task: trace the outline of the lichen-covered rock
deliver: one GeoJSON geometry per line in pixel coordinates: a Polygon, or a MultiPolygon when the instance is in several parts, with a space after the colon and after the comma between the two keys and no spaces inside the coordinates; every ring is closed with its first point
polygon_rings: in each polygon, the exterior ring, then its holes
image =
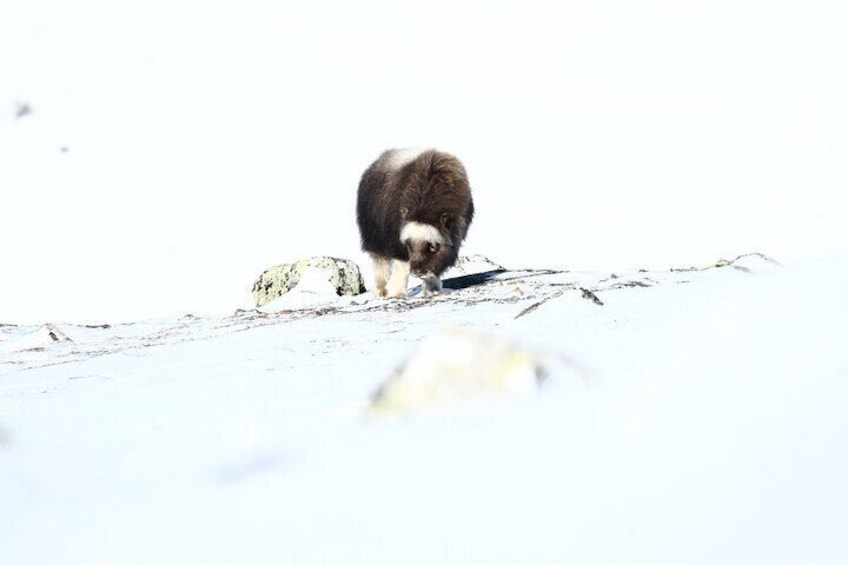
{"type": "Polygon", "coordinates": [[[547,368],[538,354],[515,345],[500,336],[484,334],[461,328],[447,328],[425,339],[401,368],[384,382],[372,397],[368,412],[374,415],[407,415],[454,407],[495,397],[535,394],[547,375],[547,368]]]}
{"type": "Polygon", "coordinates": [[[359,268],[354,262],[349,260],[323,256],[305,259],[289,264],[275,266],[268,269],[260,275],[254,284],[252,292],[256,306],[260,307],[278,298],[298,285],[304,273],[308,271],[319,271],[325,274],[328,282],[334,286],[338,295],[357,295],[365,292],[364,284],[359,268]]]}

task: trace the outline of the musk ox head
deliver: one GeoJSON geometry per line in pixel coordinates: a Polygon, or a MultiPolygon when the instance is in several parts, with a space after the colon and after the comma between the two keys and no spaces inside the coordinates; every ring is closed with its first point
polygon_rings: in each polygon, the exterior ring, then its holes
{"type": "MultiPolygon", "coordinates": [[[[406,248],[409,257],[410,273],[418,278],[429,279],[440,277],[445,270],[455,263],[458,251],[451,233],[452,224],[460,220],[447,213],[442,213],[435,224],[416,221],[405,221],[401,230],[400,236],[401,242],[406,248]]],[[[403,219],[406,220],[408,213],[407,208],[401,208],[400,212],[403,219]]]]}

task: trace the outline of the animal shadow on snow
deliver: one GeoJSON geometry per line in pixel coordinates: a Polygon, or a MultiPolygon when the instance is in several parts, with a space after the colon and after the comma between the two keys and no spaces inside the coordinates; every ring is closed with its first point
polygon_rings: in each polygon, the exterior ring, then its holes
{"type": "MultiPolygon", "coordinates": [[[[508,271],[505,269],[495,269],[495,270],[449,278],[442,281],[444,290],[456,291],[480,285],[495,279],[500,275],[508,271]]],[[[409,297],[420,297],[422,294],[422,285],[418,285],[409,291],[409,297]]]]}

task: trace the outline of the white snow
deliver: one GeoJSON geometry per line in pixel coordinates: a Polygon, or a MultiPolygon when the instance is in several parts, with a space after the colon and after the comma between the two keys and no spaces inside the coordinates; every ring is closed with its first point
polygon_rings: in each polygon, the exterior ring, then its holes
{"type": "Polygon", "coordinates": [[[848,563],[848,411],[848,230],[846,7],[836,1],[717,1],[698,7],[673,1],[509,4],[432,0],[423,8],[378,0],[294,4],[256,0],[225,4],[153,0],[136,5],[99,0],[29,0],[0,6],[0,564],[420,563],[837,564],[848,563]],[[339,296],[314,276],[261,312],[248,311],[252,282],[268,266],[319,255],[354,258],[371,281],[354,220],[356,185],[364,169],[387,147],[437,147],[461,157],[470,175],[477,213],[462,252],[473,258],[444,277],[509,267],[486,284],[404,301],[339,296]],[[448,326],[532,350],[552,369],[539,394],[402,419],[368,416],[370,395],[428,338],[448,326]],[[782,261],[781,267],[752,254],[720,268],[686,269],[756,249],[782,261]],[[585,299],[581,287],[593,292],[605,305],[585,299]]]}
{"type": "MultiPolygon", "coordinates": [[[[844,315],[848,310],[848,256],[779,267],[757,258],[743,259],[746,271],[729,266],[699,271],[620,273],[503,274],[503,279],[431,300],[340,302],[337,309],[314,318],[308,309],[279,317],[233,316],[154,321],[105,328],[62,327],[74,342],[8,357],[0,369],[0,424],[6,444],[0,448],[0,536],[4,563],[266,563],[514,563],[518,562],[643,563],[843,563],[848,557],[848,458],[843,437],[848,425],[848,358],[844,315]],[[369,397],[424,337],[447,325],[506,337],[560,363],[536,398],[405,419],[370,418],[365,414],[369,397]],[[582,298],[578,287],[594,288],[604,307],[582,298]]],[[[5,346],[22,341],[37,327],[5,327],[5,346]]]]}
{"type": "Polygon", "coordinates": [[[846,250],[848,123],[844,2],[720,0],[696,8],[665,0],[632,6],[612,0],[564,5],[534,0],[497,6],[468,0],[431,0],[424,10],[378,0],[289,4],[260,0],[202,6],[183,0],[151,0],[135,7],[98,0],[29,0],[0,7],[0,318],[4,322],[122,321],[193,312],[230,312],[248,296],[253,281],[266,267],[320,254],[364,260],[354,219],[356,186],[363,171],[383,151],[392,147],[438,147],[464,160],[478,209],[463,252],[485,254],[511,268],[542,266],[605,270],[697,264],[755,249],[785,261],[846,250]],[[33,112],[16,120],[17,102],[28,102],[33,112]]]}

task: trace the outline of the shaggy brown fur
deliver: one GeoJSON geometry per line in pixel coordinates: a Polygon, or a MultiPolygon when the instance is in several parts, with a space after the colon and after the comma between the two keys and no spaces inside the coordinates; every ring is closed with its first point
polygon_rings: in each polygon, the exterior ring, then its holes
{"type": "Polygon", "coordinates": [[[394,272],[402,273],[404,268],[425,280],[425,291],[438,291],[441,287],[439,278],[446,269],[455,263],[458,253],[474,214],[474,207],[467,174],[461,162],[454,156],[434,150],[419,152],[391,150],[383,153],[363,174],[358,190],[357,219],[362,241],[362,249],[370,254],[375,262],[375,293],[382,296],[386,295],[399,296],[401,281],[394,272]],[[389,292],[385,291],[389,262],[393,272],[389,292]],[[401,232],[407,237],[402,241],[401,232]],[[408,262],[408,266],[398,265],[408,262]]]}

